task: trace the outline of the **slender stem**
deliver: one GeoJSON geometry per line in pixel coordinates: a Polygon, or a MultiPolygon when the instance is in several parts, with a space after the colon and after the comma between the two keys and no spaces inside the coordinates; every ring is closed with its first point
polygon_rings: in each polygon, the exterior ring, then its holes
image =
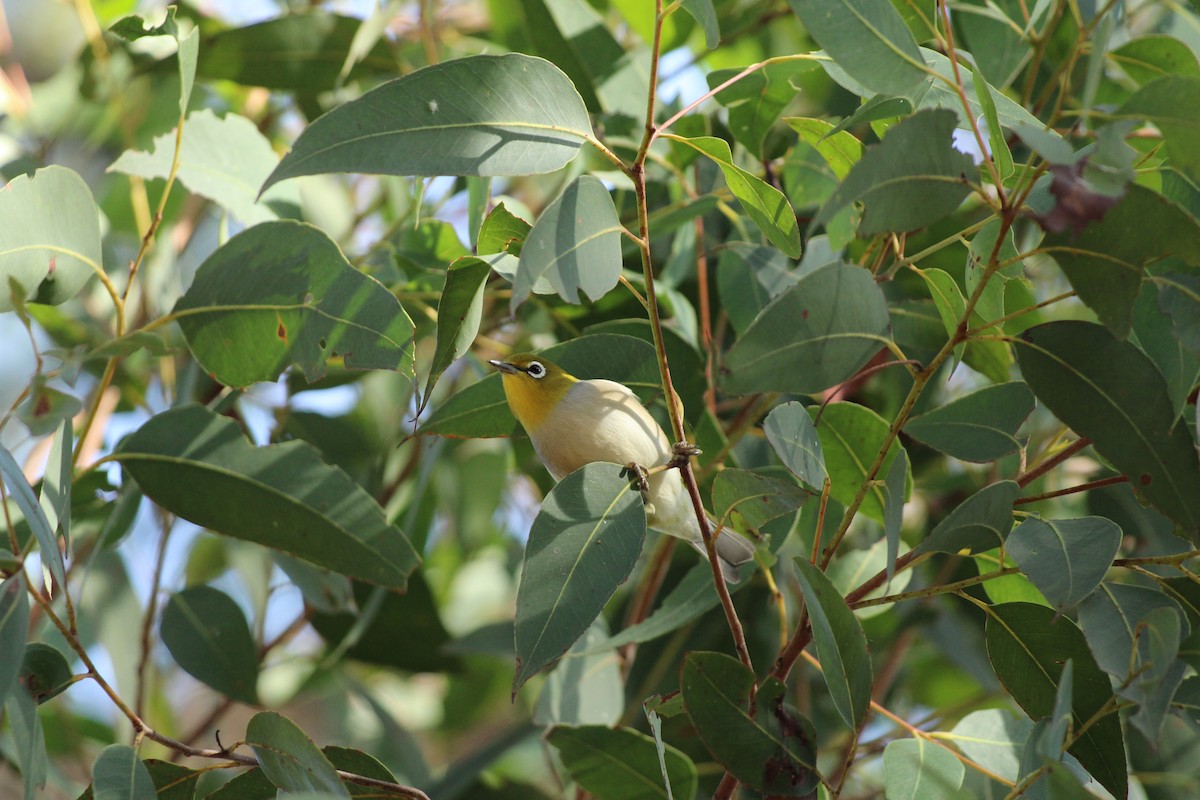
{"type": "Polygon", "coordinates": [[[1128,476],[1119,475],[1093,481],[1083,484],[1036,495],[1018,498],[1013,505],[1025,504],[1086,491],[1105,486],[1129,482],[1128,476]]]}
{"type": "Polygon", "coordinates": [[[875,598],[857,600],[849,604],[852,609],[857,609],[914,599],[927,598],[947,593],[951,593],[1001,577],[1021,572],[1019,567],[1007,567],[1001,569],[951,583],[941,584],[923,589],[875,598]]]}
{"type": "Polygon", "coordinates": [[[146,690],[146,674],[152,651],[152,637],[154,621],[157,614],[159,593],[167,548],[172,528],[170,515],[161,509],[162,533],[159,542],[154,569],[141,631],[140,652],[136,675],[135,710],[140,718],[144,713],[146,690]]]}
{"type": "Polygon", "coordinates": [[[1079,452],[1092,443],[1087,437],[1082,437],[1057,453],[1044,460],[1015,479],[1019,486],[1023,488],[1044,474],[1079,452]]]}

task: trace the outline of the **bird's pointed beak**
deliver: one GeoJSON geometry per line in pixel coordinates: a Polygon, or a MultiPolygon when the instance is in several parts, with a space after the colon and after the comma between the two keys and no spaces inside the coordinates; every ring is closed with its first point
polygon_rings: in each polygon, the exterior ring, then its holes
{"type": "Polygon", "coordinates": [[[489,363],[503,373],[515,374],[521,371],[517,366],[509,362],[497,360],[489,360],[489,363]]]}

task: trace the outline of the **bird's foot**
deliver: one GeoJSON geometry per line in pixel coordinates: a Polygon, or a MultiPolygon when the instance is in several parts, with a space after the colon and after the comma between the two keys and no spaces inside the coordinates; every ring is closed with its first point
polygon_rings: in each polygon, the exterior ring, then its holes
{"type": "Polygon", "coordinates": [[[670,467],[679,468],[686,464],[691,457],[702,454],[702,450],[694,444],[684,441],[674,443],[672,447],[673,456],[669,463],[670,467]]]}
{"type": "Polygon", "coordinates": [[[643,499],[643,503],[649,506],[649,495],[648,470],[643,466],[635,462],[630,462],[621,470],[620,477],[629,477],[631,484],[637,487],[643,499]]]}

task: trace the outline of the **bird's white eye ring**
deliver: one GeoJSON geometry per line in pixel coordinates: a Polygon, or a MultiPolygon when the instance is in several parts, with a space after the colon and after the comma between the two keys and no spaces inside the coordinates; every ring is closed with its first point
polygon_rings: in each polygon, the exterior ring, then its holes
{"type": "Polygon", "coordinates": [[[537,379],[543,378],[546,374],[546,369],[540,362],[532,361],[526,369],[526,373],[531,377],[537,379]]]}

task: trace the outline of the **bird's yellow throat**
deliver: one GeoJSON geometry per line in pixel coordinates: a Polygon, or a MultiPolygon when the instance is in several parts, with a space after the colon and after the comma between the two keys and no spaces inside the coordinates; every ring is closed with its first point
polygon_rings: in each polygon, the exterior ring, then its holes
{"type": "MultiPolygon", "coordinates": [[[[547,372],[542,378],[535,378],[523,371],[501,373],[503,385],[508,403],[514,415],[528,433],[535,431],[563,398],[577,379],[553,364],[547,364],[547,372]]],[[[521,354],[510,358],[508,362],[523,370],[537,357],[521,354]]]]}

